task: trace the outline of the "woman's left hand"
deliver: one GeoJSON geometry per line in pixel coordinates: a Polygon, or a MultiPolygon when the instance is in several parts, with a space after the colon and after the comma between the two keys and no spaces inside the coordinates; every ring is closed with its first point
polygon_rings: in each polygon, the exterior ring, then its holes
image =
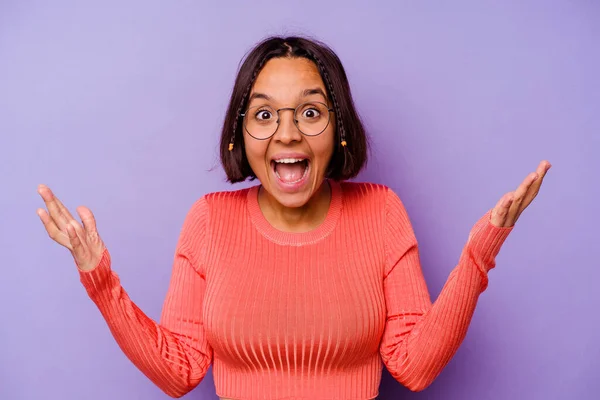
{"type": "Polygon", "coordinates": [[[507,193],[501,198],[492,211],[491,216],[491,223],[498,227],[513,227],[521,214],[534,199],[537,195],[545,175],[552,165],[547,161],[542,161],[538,166],[536,172],[530,173],[515,191],[507,193]]]}

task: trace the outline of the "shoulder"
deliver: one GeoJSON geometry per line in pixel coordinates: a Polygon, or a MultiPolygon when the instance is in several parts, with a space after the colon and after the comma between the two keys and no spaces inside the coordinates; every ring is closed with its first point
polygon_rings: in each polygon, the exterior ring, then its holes
{"type": "Polygon", "coordinates": [[[410,222],[404,203],[393,189],[385,185],[366,182],[342,182],[341,187],[343,192],[344,206],[352,211],[363,212],[367,212],[371,215],[377,214],[382,216],[387,223],[396,224],[406,224],[410,222]]]}
{"type": "Polygon", "coordinates": [[[245,207],[249,188],[227,191],[220,191],[208,193],[195,200],[188,211],[186,219],[193,221],[201,221],[205,224],[208,224],[209,217],[218,216],[224,213],[232,214],[240,207],[245,207]]]}
{"type": "Polygon", "coordinates": [[[238,205],[239,204],[245,204],[247,197],[250,188],[245,188],[243,189],[234,190],[228,191],[222,191],[212,192],[205,195],[199,200],[200,202],[204,201],[210,209],[215,209],[226,208],[238,205]]]}
{"type": "Polygon", "coordinates": [[[194,201],[188,210],[184,220],[182,229],[180,234],[179,245],[181,248],[202,249],[202,243],[209,237],[215,223],[221,222],[225,219],[235,218],[240,215],[239,208],[245,206],[245,201],[249,189],[242,189],[240,190],[213,192],[204,195],[194,201]]]}
{"type": "Polygon", "coordinates": [[[370,203],[370,202],[381,205],[385,205],[390,202],[390,197],[392,202],[399,199],[395,192],[389,187],[385,185],[367,182],[341,182],[341,186],[344,198],[349,202],[365,202],[370,203]]]}
{"type": "Polygon", "coordinates": [[[405,214],[404,207],[397,194],[389,187],[385,185],[367,182],[342,182],[341,186],[343,202],[343,206],[349,216],[355,217],[362,216],[368,218],[373,221],[380,221],[385,224],[390,222],[390,216],[393,221],[399,215],[405,214]]]}

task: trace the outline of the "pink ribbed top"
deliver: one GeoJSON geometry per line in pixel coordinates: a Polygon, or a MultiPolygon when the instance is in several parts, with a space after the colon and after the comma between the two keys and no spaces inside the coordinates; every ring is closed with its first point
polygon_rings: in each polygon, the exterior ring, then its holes
{"type": "Polygon", "coordinates": [[[176,248],[171,280],[160,323],[151,320],[130,299],[112,270],[110,256],[106,250],[97,268],[87,272],[79,271],[83,284],[105,318],[117,342],[132,362],[169,396],[179,397],[196,387],[212,364],[217,395],[226,398],[244,400],[273,399],[361,399],[371,399],[377,397],[383,364],[393,377],[411,390],[422,390],[435,379],[454,354],[465,336],[479,296],[488,284],[487,272],[496,265],[494,259],[512,228],[498,228],[491,224],[489,211],[475,225],[456,265],[436,302],[432,304],[421,270],[416,239],[403,204],[393,191],[383,185],[330,182],[332,197],[327,217],[317,229],[304,233],[285,233],[273,228],[262,215],[258,202],[258,186],[242,190],[209,194],[198,200],[187,214],[176,248]]]}

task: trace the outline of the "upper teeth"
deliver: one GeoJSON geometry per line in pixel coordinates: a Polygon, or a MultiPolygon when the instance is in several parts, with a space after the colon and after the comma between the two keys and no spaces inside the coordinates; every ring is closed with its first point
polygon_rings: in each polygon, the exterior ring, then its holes
{"type": "Polygon", "coordinates": [[[303,161],[303,159],[295,158],[285,158],[281,159],[275,160],[275,162],[280,163],[294,163],[303,161]]]}

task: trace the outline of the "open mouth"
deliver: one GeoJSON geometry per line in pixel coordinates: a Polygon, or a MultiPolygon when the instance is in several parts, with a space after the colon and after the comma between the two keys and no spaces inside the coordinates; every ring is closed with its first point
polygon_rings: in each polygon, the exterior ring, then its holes
{"type": "Polygon", "coordinates": [[[302,182],[308,175],[310,164],[309,160],[305,158],[282,158],[271,161],[271,166],[276,176],[281,183],[288,185],[293,185],[302,182]]]}

